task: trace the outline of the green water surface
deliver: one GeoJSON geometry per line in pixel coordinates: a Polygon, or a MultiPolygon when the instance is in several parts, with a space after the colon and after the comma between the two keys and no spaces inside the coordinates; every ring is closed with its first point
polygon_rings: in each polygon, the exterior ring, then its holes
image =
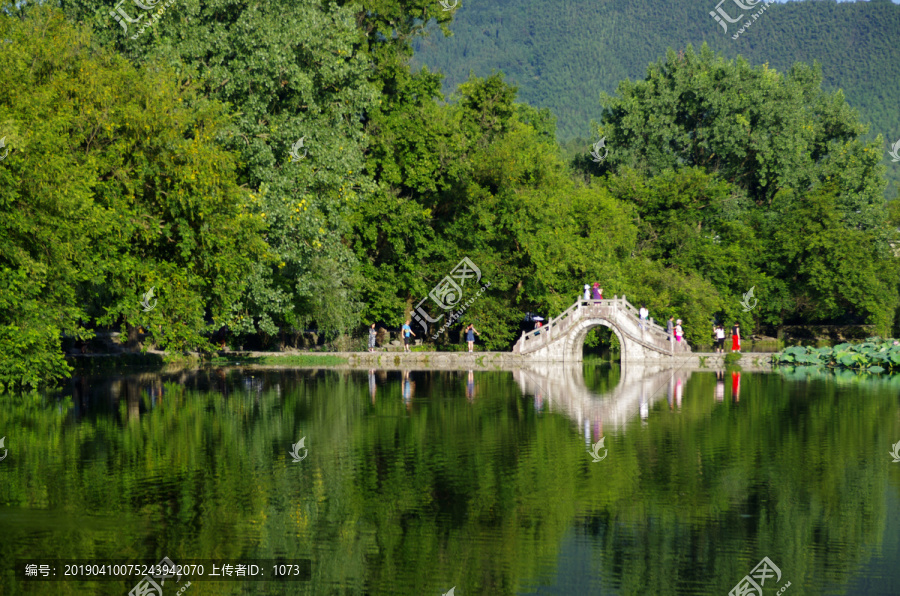
{"type": "Polygon", "coordinates": [[[616,367],[587,365],[566,375],[551,368],[526,375],[510,372],[279,370],[224,368],[172,373],[144,372],[77,378],[57,392],[0,396],[0,432],[9,455],[0,463],[0,594],[128,594],[139,578],[97,582],[23,580],[14,565],[41,559],[156,562],[166,555],[172,560],[310,560],[311,578],[294,582],[166,582],[163,594],[330,594],[469,595],[726,595],[766,556],[781,573],[764,581],[763,594],[900,595],[900,466],[889,453],[900,438],[900,377],[861,378],[851,374],[673,371],[628,394],[635,377],[616,367]],[[302,437],[307,456],[295,463],[290,450],[302,437]],[[588,451],[602,439],[603,460],[595,462],[588,451]]]}

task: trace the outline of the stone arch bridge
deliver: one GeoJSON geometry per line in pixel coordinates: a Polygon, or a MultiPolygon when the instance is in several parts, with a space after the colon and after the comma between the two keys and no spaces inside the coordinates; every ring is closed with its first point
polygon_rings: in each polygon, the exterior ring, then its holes
{"type": "Polygon", "coordinates": [[[622,365],[652,360],[668,360],[689,354],[692,350],[686,341],[675,342],[673,338],[669,338],[666,330],[651,319],[640,321],[638,311],[624,297],[599,300],[579,300],[560,315],[549,320],[544,326],[523,334],[512,349],[515,354],[520,354],[530,361],[563,362],[582,362],[584,340],[591,329],[599,325],[610,328],[616,336],[620,344],[622,365]]]}

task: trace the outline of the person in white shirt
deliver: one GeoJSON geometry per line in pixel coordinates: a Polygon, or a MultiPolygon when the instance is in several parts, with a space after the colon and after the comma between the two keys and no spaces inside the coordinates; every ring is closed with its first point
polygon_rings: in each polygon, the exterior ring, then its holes
{"type": "Polygon", "coordinates": [[[639,310],[640,318],[639,325],[641,329],[644,329],[644,321],[648,319],[649,312],[643,304],[639,310]]]}
{"type": "Polygon", "coordinates": [[[723,353],[724,351],[725,331],[723,325],[718,325],[715,330],[716,344],[716,353],[723,353]]]}

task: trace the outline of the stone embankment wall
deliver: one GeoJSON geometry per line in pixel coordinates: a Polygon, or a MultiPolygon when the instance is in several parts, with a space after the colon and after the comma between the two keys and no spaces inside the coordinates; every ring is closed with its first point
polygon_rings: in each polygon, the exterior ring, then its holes
{"type": "MultiPolygon", "coordinates": [[[[522,368],[538,362],[526,356],[504,352],[407,352],[399,353],[340,352],[326,354],[347,358],[349,367],[360,368],[393,369],[418,368],[460,370],[508,370],[522,368]]],[[[672,368],[715,369],[724,368],[724,354],[706,353],[692,353],[683,355],[642,361],[644,365],[664,365],[672,368]]],[[[772,353],[744,353],[737,364],[747,370],[769,370],[772,353]]],[[[562,362],[548,364],[563,364],[562,362]]]]}

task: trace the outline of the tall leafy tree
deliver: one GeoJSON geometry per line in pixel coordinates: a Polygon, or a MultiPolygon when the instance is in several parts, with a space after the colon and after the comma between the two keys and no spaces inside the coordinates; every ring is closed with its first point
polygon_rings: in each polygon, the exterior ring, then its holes
{"type": "Polygon", "coordinates": [[[888,334],[898,304],[897,287],[897,262],[873,231],[848,229],[843,225],[840,197],[834,187],[825,186],[806,194],[799,204],[790,197],[776,197],[776,202],[791,206],[784,211],[779,228],[772,234],[772,268],[794,291],[796,313],[808,320],[854,322],[858,319],[874,324],[880,334],[888,334]]]}
{"type": "Polygon", "coordinates": [[[611,150],[607,167],[616,169],[627,165],[644,174],[655,175],[671,168],[697,166],[730,182],[759,207],[769,206],[780,188],[804,190],[831,180],[841,195],[840,203],[847,226],[873,228],[881,224],[884,186],[881,139],[866,143],[860,140],[866,129],[840,92],[828,93],[821,90],[821,69],[798,63],[783,75],[765,65],[754,67],[741,58],[726,60],[704,45],[698,54],[689,46],[681,54],[670,49],[665,57],[649,67],[645,80],[620,82],[616,97],[604,96],[603,131],[611,150]]]}
{"type": "Polygon", "coordinates": [[[866,144],[862,139],[865,129],[840,92],[824,93],[818,68],[797,64],[785,75],[763,66],[753,67],[742,59],[726,60],[704,45],[701,51],[668,52],[666,58],[649,67],[645,80],[621,82],[616,97],[606,96],[604,118],[599,130],[612,148],[600,171],[609,172],[615,195],[636,204],[642,216],[642,253],[647,257],[709,279],[723,295],[720,316],[747,324],[749,315],[737,308],[742,293],[754,288],[763,306],[752,315],[755,323],[821,321],[839,317],[846,323],[872,322],[887,334],[896,306],[896,267],[888,248],[889,231],[884,199],[884,168],[881,164],[880,139],[866,144]],[[830,250],[824,267],[832,283],[817,275],[815,284],[798,283],[797,272],[813,273],[803,262],[805,252],[796,246],[800,239],[784,231],[810,230],[797,217],[818,217],[819,235],[839,237],[855,246],[854,251],[830,250]],[[827,207],[815,208],[826,194],[831,197],[827,207]],[[870,262],[863,268],[858,261],[861,254],[870,262]],[[872,268],[881,272],[876,276],[861,273],[872,268]],[[840,276],[843,286],[839,291],[833,283],[840,276]]]}
{"type": "MultiPolygon", "coordinates": [[[[255,192],[254,213],[266,221],[266,236],[274,258],[254,264],[247,272],[248,285],[243,301],[235,307],[241,322],[231,327],[234,331],[274,336],[281,328],[314,325],[336,334],[355,326],[361,308],[356,296],[355,257],[344,241],[349,230],[348,220],[359,199],[371,192],[372,184],[364,172],[363,154],[366,144],[362,118],[377,103],[376,86],[371,83],[371,59],[362,48],[365,40],[358,22],[359,11],[350,6],[295,0],[274,4],[226,0],[178,2],[136,39],[131,39],[135,24],[126,32],[111,18],[94,20],[95,3],[84,0],[63,0],[61,4],[70,15],[93,22],[106,42],[141,65],[159,59],[179,66],[187,80],[208,96],[230,104],[237,113],[224,143],[239,156],[240,181],[255,192]]],[[[147,13],[132,5],[131,19],[147,13]]]]}
{"type": "Polygon", "coordinates": [[[222,105],[205,99],[163,64],[139,70],[115,53],[94,44],[89,29],[71,26],[59,11],[34,6],[20,18],[0,16],[0,37],[8,41],[0,58],[0,120],[10,131],[6,138],[12,150],[0,167],[0,273],[6,282],[0,286],[0,335],[5,355],[0,381],[34,385],[65,373],[60,351],[60,332],[85,336],[84,322],[151,328],[159,346],[171,349],[204,346],[209,326],[230,323],[233,303],[242,293],[245,270],[262,256],[265,247],[258,233],[261,219],[248,208],[254,196],[238,186],[233,158],[215,142],[229,125],[222,105]],[[157,296],[149,312],[140,306],[141,296],[154,286],[157,296]]]}

